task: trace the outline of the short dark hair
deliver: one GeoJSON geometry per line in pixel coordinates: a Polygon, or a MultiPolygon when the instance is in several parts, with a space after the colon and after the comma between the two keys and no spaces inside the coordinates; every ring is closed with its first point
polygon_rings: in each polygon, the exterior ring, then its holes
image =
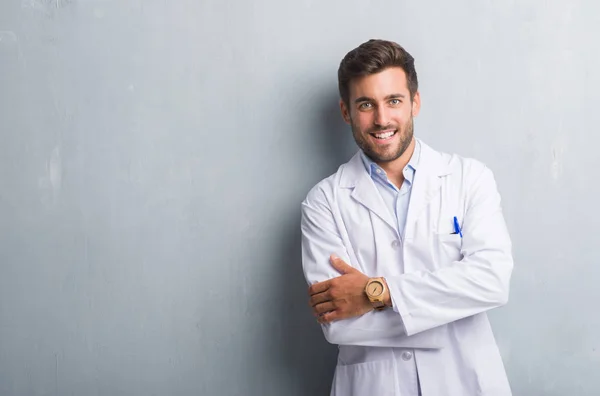
{"type": "Polygon", "coordinates": [[[349,52],[343,59],[340,64],[338,71],[338,86],[341,99],[348,105],[349,103],[349,86],[351,81],[356,78],[378,73],[390,67],[399,67],[403,69],[406,75],[411,101],[418,89],[418,79],[414,64],[414,58],[401,46],[394,42],[376,39],[371,39],[349,52]]]}

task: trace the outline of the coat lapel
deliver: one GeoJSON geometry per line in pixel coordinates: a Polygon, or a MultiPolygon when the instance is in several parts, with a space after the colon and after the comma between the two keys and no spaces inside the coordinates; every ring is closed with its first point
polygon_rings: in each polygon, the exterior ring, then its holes
{"type": "Polygon", "coordinates": [[[448,165],[443,163],[441,154],[420,141],[421,147],[421,156],[415,176],[410,199],[405,228],[405,238],[412,238],[414,226],[420,215],[423,211],[440,192],[441,182],[440,177],[444,176],[450,173],[448,165]]]}
{"type": "MultiPolygon", "coordinates": [[[[411,192],[410,201],[406,220],[405,231],[406,238],[411,238],[414,226],[419,216],[435,196],[439,195],[441,183],[440,177],[451,173],[448,165],[443,163],[441,154],[426,145],[423,141],[419,140],[421,147],[421,153],[411,192]]],[[[345,166],[340,179],[340,188],[353,188],[351,197],[379,217],[396,232],[398,228],[395,219],[388,210],[372,179],[365,168],[359,151],[345,166]]]]}
{"type": "Polygon", "coordinates": [[[353,188],[351,195],[352,198],[372,212],[380,218],[394,230],[397,232],[397,225],[392,215],[388,210],[372,179],[366,170],[359,151],[348,163],[341,177],[340,186],[344,188],[353,188]]]}

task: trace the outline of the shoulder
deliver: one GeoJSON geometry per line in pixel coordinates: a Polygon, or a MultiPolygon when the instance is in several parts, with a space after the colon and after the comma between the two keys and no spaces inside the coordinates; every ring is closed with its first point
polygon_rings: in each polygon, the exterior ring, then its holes
{"type": "Polygon", "coordinates": [[[357,154],[349,161],[339,166],[336,172],[318,182],[315,186],[311,188],[303,202],[303,204],[317,204],[330,203],[335,199],[336,193],[342,186],[347,184],[347,180],[353,178],[356,173],[357,163],[360,159],[357,154]]]}
{"type": "Polygon", "coordinates": [[[497,197],[499,193],[495,178],[491,169],[481,160],[453,153],[440,152],[434,150],[441,166],[439,167],[444,171],[439,173],[440,176],[444,175],[445,184],[451,191],[455,191],[465,198],[468,203],[477,202],[490,197],[497,197]]]}
{"type": "Polygon", "coordinates": [[[477,159],[468,157],[461,156],[457,154],[446,154],[448,157],[448,163],[451,169],[461,175],[464,180],[472,182],[482,177],[488,177],[492,175],[492,172],[485,163],[477,159]]]}
{"type": "Polygon", "coordinates": [[[493,178],[493,172],[483,161],[471,157],[463,156],[459,154],[439,151],[429,148],[437,154],[441,165],[447,170],[448,175],[461,180],[467,184],[475,183],[482,178],[493,178]]]}
{"type": "Polygon", "coordinates": [[[333,191],[335,187],[336,182],[335,182],[337,173],[335,173],[317,183],[317,184],[310,189],[302,203],[305,205],[318,205],[326,203],[328,201],[329,197],[333,195],[333,191]]]}

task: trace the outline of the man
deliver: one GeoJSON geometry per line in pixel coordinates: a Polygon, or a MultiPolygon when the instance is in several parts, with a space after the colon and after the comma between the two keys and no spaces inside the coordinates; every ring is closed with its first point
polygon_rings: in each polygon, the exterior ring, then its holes
{"type": "Polygon", "coordinates": [[[331,395],[341,396],[394,395],[453,396],[508,396],[512,391],[485,311],[507,303],[513,263],[511,243],[502,213],[500,198],[492,172],[479,161],[437,152],[413,136],[413,118],[418,115],[421,103],[413,57],[395,42],[370,40],[347,54],[340,64],[338,75],[342,117],[351,127],[359,152],[333,175],[317,184],[302,203],[302,253],[304,274],[309,284],[310,303],[328,341],[340,347],[331,395]]]}

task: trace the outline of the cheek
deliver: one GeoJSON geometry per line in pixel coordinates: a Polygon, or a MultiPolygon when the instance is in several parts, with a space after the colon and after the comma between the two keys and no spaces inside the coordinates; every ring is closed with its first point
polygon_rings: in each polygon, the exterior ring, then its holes
{"type": "Polygon", "coordinates": [[[406,109],[408,110],[404,110],[396,112],[393,117],[394,121],[399,125],[405,125],[410,119],[412,115],[410,109],[406,109]]]}
{"type": "Polygon", "coordinates": [[[365,131],[369,129],[373,126],[373,119],[371,114],[367,113],[358,113],[354,118],[354,123],[355,127],[362,131],[365,131]]]}

